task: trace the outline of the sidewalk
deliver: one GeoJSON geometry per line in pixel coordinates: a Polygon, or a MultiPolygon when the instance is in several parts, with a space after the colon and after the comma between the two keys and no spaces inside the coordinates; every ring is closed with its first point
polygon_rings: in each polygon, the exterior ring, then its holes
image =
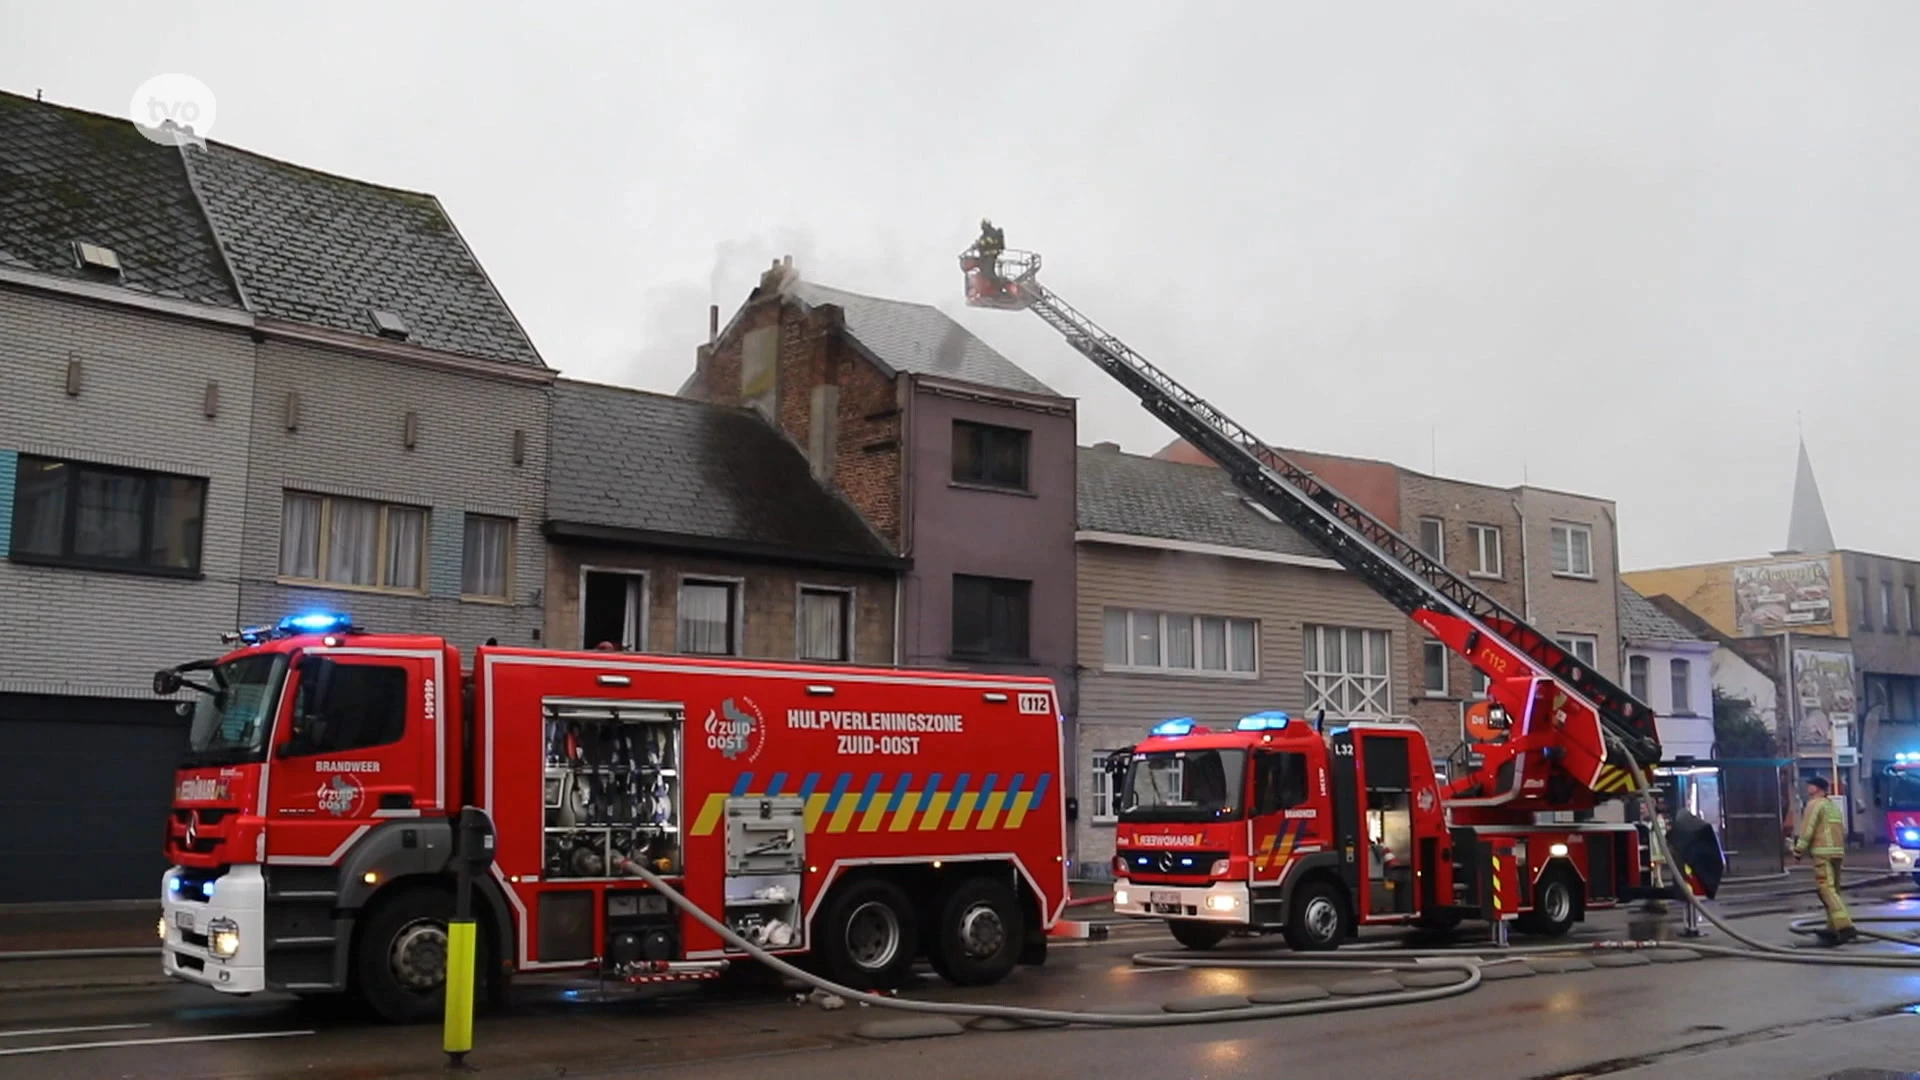
{"type": "Polygon", "coordinates": [[[117,901],[92,903],[0,905],[0,953],[67,949],[148,948],[157,946],[156,927],[160,912],[158,899],[151,901],[117,901]]]}

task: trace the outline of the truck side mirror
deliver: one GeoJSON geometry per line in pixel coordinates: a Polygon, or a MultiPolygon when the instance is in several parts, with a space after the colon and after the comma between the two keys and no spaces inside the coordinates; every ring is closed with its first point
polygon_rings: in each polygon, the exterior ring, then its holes
{"type": "Polygon", "coordinates": [[[303,754],[322,742],[325,736],[325,709],[328,688],[336,663],[326,657],[310,655],[301,659],[298,665],[299,687],[291,720],[292,728],[287,741],[281,745],[277,756],[285,757],[303,754]]]}
{"type": "Polygon", "coordinates": [[[183,681],[178,671],[172,668],[167,668],[157,671],[154,675],[152,681],[152,689],[156,696],[169,696],[180,690],[183,685],[183,681]]]}
{"type": "Polygon", "coordinates": [[[480,807],[468,806],[461,810],[458,820],[458,831],[454,856],[474,873],[484,873],[493,863],[495,855],[495,829],[490,815],[480,807]]]}

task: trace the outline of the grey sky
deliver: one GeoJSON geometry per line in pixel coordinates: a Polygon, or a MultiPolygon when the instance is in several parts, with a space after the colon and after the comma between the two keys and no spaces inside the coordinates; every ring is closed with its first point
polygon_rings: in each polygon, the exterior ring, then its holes
{"type": "Polygon", "coordinates": [[[1493,484],[1532,483],[1616,498],[1627,567],[1761,554],[1784,543],[1799,410],[1839,544],[1920,557],[1911,464],[1920,460],[1920,307],[1910,301],[1920,243],[1920,67],[1912,62],[1920,5],[1727,3],[1483,4],[1126,3],[925,4],[900,2],[168,4],[0,1],[0,78],[8,89],[121,116],[140,81],[167,70],[196,75],[218,95],[215,138],[317,168],[439,195],[551,364],[571,374],[671,392],[688,371],[712,301],[730,313],[768,261],[784,254],[824,284],[939,304],[1053,387],[1082,399],[1081,438],[1150,453],[1171,436],[1031,315],[964,310],[954,258],[985,213],[1047,259],[1044,282],[1272,442],[1403,462],[1493,484]]]}

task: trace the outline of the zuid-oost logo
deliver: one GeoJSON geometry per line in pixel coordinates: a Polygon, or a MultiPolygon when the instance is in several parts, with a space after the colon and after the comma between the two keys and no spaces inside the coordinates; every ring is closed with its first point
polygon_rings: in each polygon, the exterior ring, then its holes
{"type": "Polygon", "coordinates": [[[216,121],[216,103],[214,95],[204,82],[193,76],[179,73],[165,73],[148,79],[135,89],[130,103],[128,116],[143,136],[160,145],[194,145],[203,149],[216,121]]]}
{"type": "Polygon", "coordinates": [[[707,748],[719,751],[725,759],[738,763],[750,763],[758,758],[765,744],[765,720],[756,704],[749,699],[743,697],[725,699],[717,710],[710,711],[703,725],[707,748]]]}

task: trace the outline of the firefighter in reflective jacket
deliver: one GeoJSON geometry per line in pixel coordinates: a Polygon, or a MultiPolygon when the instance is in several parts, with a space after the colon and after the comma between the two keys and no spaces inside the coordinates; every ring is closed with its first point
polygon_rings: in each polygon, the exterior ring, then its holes
{"type": "Polygon", "coordinates": [[[1810,854],[1814,861],[1813,869],[1818,895],[1827,913],[1828,927],[1817,934],[1825,944],[1836,945],[1855,939],[1856,933],[1850,915],[1839,892],[1840,874],[1845,852],[1845,827],[1841,811],[1829,796],[1829,783],[1824,777],[1813,777],[1806,782],[1807,797],[1801,817],[1801,829],[1793,848],[1796,860],[1810,854]]]}

